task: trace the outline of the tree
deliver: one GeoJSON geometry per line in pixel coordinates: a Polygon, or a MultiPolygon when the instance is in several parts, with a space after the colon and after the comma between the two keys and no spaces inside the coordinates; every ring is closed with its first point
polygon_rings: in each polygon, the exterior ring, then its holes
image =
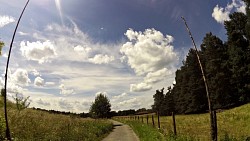
{"type": "Polygon", "coordinates": [[[206,59],[205,68],[206,77],[207,79],[211,97],[213,105],[213,109],[222,108],[226,108],[230,107],[233,103],[232,101],[234,93],[232,91],[230,81],[231,78],[230,75],[231,74],[228,68],[228,61],[227,46],[223,44],[223,43],[219,38],[215,36],[211,33],[209,33],[204,37],[203,42],[201,45],[201,49],[203,53],[203,57],[206,59]]]}
{"type": "Polygon", "coordinates": [[[230,15],[230,21],[226,21],[225,23],[225,27],[227,31],[228,39],[227,43],[228,47],[228,51],[229,59],[228,58],[229,69],[231,72],[231,85],[234,89],[235,94],[236,94],[234,99],[236,100],[237,104],[243,104],[250,101],[250,95],[249,97],[250,87],[249,89],[250,80],[249,63],[250,65],[249,39],[248,30],[247,32],[246,28],[248,24],[248,16],[242,13],[237,12],[230,15]]]}
{"type": "Polygon", "coordinates": [[[94,118],[108,118],[111,110],[111,105],[109,99],[104,94],[100,93],[100,94],[96,96],[95,100],[92,104],[89,111],[90,115],[94,118]]]}
{"type": "Polygon", "coordinates": [[[154,100],[154,104],[152,106],[153,111],[159,113],[157,114],[162,115],[166,114],[164,112],[164,106],[165,108],[164,101],[164,88],[162,88],[161,91],[157,90],[156,89],[156,94],[153,95],[154,100]]]}

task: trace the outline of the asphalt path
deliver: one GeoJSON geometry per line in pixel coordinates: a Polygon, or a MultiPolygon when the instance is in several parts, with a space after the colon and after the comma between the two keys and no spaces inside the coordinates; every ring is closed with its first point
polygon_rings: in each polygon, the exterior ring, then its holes
{"type": "Polygon", "coordinates": [[[131,128],[131,127],[125,124],[112,120],[111,120],[114,126],[114,128],[112,132],[105,138],[101,141],[139,141],[139,139],[132,129],[131,128]]]}

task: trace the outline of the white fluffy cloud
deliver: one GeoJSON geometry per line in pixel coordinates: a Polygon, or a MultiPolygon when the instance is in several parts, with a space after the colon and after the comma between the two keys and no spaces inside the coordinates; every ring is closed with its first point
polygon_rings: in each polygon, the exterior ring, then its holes
{"type": "Polygon", "coordinates": [[[78,53],[84,57],[88,57],[88,56],[92,49],[89,47],[84,47],[80,45],[78,45],[74,47],[74,51],[78,53]]]}
{"type": "Polygon", "coordinates": [[[171,71],[170,71],[165,68],[162,69],[155,72],[152,72],[148,73],[144,79],[145,82],[148,83],[156,83],[163,80],[163,78],[164,80],[166,76],[171,74],[171,71]]]}
{"type": "Polygon", "coordinates": [[[54,58],[56,55],[56,53],[54,45],[49,41],[41,42],[39,41],[35,42],[31,42],[31,44],[28,40],[26,44],[23,40],[20,44],[21,48],[20,49],[22,53],[22,55],[28,59],[29,60],[38,61],[40,64],[51,61],[48,59],[54,58]]]}
{"type": "Polygon", "coordinates": [[[5,16],[1,16],[0,14],[0,28],[1,28],[13,22],[15,22],[15,19],[13,17],[4,15],[5,16]]]}
{"type": "Polygon", "coordinates": [[[89,61],[95,64],[107,64],[113,61],[114,61],[115,57],[114,59],[114,56],[110,56],[101,54],[98,54],[96,55],[92,58],[89,59],[89,61]]]}
{"type": "Polygon", "coordinates": [[[72,89],[67,89],[64,84],[62,84],[59,86],[60,90],[60,94],[65,95],[67,95],[74,94],[74,90],[72,89]]]}
{"type": "Polygon", "coordinates": [[[44,79],[40,77],[36,77],[34,81],[34,85],[40,87],[40,86],[44,86],[44,79]]]}
{"type": "Polygon", "coordinates": [[[133,92],[140,92],[147,91],[152,89],[152,85],[151,85],[147,83],[141,82],[143,83],[135,84],[131,84],[130,87],[130,91],[133,92]]]}
{"type": "Polygon", "coordinates": [[[11,81],[14,83],[16,83],[23,86],[26,86],[31,82],[28,76],[28,74],[27,70],[21,69],[20,68],[16,70],[11,76],[11,81]]]}
{"type": "Polygon", "coordinates": [[[138,32],[134,31],[130,28],[125,34],[129,40],[129,41],[124,44],[123,45],[120,51],[123,54],[127,57],[128,65],[135,71],[137,75],[142,75],[159,70],[169,65],[171,66],[172,64],[178,60],[177,54],[174,52],[173,47],[171,44],[173,41],[173,37],[168,35],[164,36],[161,32],[154,29],[147,29],[143,32],[138,32]]]}
{"type": "Polygon", "coordinates": [[[217,4],[216,7],[214,7],[213,11],[212,16],[217,22],[223,24],[225,20],[226,21],[230,20],[229,15],[232,11],[233,10],[235,9],[235,11],[240,12],[246,13],[245,9],[246,7],[245,3],[243,1],[239,0],[232,0],[232,3],[228,4],[227,5],[225,8],[221,7],[220,8],[217,4]]]}
{"type": "Polygon", "coordinates": [[[35,69],[33,69],[32,72],[33,75],[36,76],[41,76],[39,72],[35,69]]]}

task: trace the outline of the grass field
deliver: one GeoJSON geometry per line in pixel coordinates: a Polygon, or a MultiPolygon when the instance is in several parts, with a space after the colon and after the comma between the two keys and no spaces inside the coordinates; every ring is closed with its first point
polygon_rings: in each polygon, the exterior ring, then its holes
{"type": "MultiPolygon", "coordinates": [[[[199,114],[195,115],[176,115],[177,137],[176,139],[173,138],[173,132],[172,117],[166,116],[160,117],[161,125],[161,130],[160,128],[161,133],[165,134],[165,140],[195,140],[205,141],[210,140],[210,129],[209,114],[199,114]]],[[[218,140],[222,140],[244,141],[248,136],[250,139],[250,104],[247,104],[230,110],[226,110],[217,114],[218,132],[218,140]]],[[[149,132],[147,131],[140,131],[141,129],[138,128],[138,125],[135,126],[139,129],[133,129],[139,131],[134,131],[138,134],[143,134],[137,132],[149,132]]],[[[141,127],[146,125],[145,116],[144,118],[144,124],[140,123],[141,127]]],[[[150,117],[149,121],[150,127],[152,124],[152,120],[150,117]]],[[[135,125],[133,122],[126,121],[128,124],[135,125]]],[[[157,127],[157,118],[155,115],[155,124],[157,127]]],[[[142,120],[137,120],[137,124],[140,121],[142,120]]],[[[143,133],[147,135],[148,133],[143,133]]]]}
{"type": "MultiPolygon", "coordinates": [[[[46,112],[33,110],[31,109],[26,109],[20,112],[15,109],[15,105],[11,104],[7,104],[9,105],[8,112],[10,129],[12,137],[17,141],[27,141],[36,140],[36,141],[43,140],[49,140],[54,141],[58,140],[62,141],[79,140],[96,141],[100,140],[108,134],[113,128],[112,123],[106,120],[96,120],[88,118],[79,118],[62,115],[56,114],[50,114],[46,112]]],[[[3,107],[2,100],[0,100],[0,105],[1,109],[0,114],[0,141],[4,135],[5,127],[4,120],[3,107]]]]}

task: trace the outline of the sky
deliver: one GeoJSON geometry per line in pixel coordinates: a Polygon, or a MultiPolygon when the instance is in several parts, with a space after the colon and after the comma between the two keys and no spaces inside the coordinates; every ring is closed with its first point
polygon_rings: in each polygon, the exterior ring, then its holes
{"type": "MultiPolygon", "coordinates": [[[[112,110],[120,110],[146,108],[150,108],[153,103],[153,96],[156,90],[164,87],[166,89],[175,83],[175,72],[182,64],[189,49],[193,47],[181,17],[184,16],[192,32],[197,45],[201,44],[202,40],[206,33],[211,32],[223,40],[227,39],[223,23],[229,19],[229,14],[236,11],[245,13],[245,4],[240,0],[223,0],[219,1],[203,0],[194,0],[188,1],[176,0],[75,0],[31,0],[22,18],[15,37],[10,62],[8,77],[8,97],[11,101],[13,96],[30,97],[30,107],[34,107],[39,108],[80,113],[89,111],[90,106],[94,100],[96,95],[103,93],[109,98],[112,110]]],[[[4,82],[5,68],[11,39],[19,16],[26,2],[25,0],[0,0],[0,40],[5,43],[0,60],[0,87],[4,87],[4,82]]]]}

